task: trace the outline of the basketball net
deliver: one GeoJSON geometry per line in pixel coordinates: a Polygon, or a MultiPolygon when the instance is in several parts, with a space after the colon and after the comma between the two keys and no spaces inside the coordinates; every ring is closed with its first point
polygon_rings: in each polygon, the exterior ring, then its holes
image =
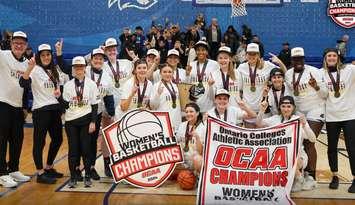
{"type": "Polygon", "coordinates": [[[232,12],[231,17],[235,17],[248,15],[247,14],[245,3],[245,0],[231,0],[231,4],[232,12]]]}

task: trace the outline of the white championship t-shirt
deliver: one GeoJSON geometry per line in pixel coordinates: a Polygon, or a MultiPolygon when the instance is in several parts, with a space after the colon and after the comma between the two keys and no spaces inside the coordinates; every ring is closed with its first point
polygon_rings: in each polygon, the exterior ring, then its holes
{"type": "Polygon", "coordinates": [[[55,86],[53,82],[43,68],[37,65],[36,65],[32,71],[30,75],[31,81],[31,87],[33,95],[33,103],[32,110],[34,110],[48,105],[57,104],[59,103],[56,97],[54,96],[55,86]]]}
{"type": "MultiPolygon", "coordinates": [[[[114,75],[109,65],[109,63],[107,60],[104,64],[103,69],[104,70],[108,73],[112,80],[113,85],[114,85],[112,93],[113,93],[115,102],[115,106],[119,105],[119,101],[122,94],[122,89],[126,81],[132,77],[133,65],[134,64],[130,61],[126,59],[117,59],[117,60],[119,67],[119,86],[117,89],[115,85],[116,84],[115,80],[114,75]]],[[[117,72],[117,65],[115,64],[111,64],[115,72],[117,72]]]]}
{"type": "MultiPolygon", "coordinates": [[[[209,91],[208,80],[211,74],[215,71],[220,69],[220,68],[219,64],[215,61],[210,59],[207,59],[207,63],[206,68],[204,74],[202,78],[202,83],[205,89],[205,90],[204,94],[199,97],[196,102],[199,105],[201,112],[206,112],[213,107],[213,98],[210,97],[209,91]]],[[[187,82],[196,85],[199,83],[198,79],[198,75],[197,71],[198,71],[197,66],[199,66],[199,70],[202,75],[204,64],[199,64],[197,60],[194,61],[189,64],[192,68],[191,72],[189,76],[187,76],[187,82]]]]}
{"type": "MultiPolygon", "coordinates": [[[[191,139],[188,144],[188,151],[184,150],[186,144],[185,143],[185,138],[186,128],[188,124],[188,120],[180,124],[177,130],[176,137],[178,143],[180,144],[183,151],[184,157],[184,162],[188,168],[192,168],[193,162],[193,157],[198,154],[197,153],[196,146],[196,142],[194,138],[191,139]]],[[[195,131],[197,134],[202,144],[204,144],[206,129],[205,123],[201,122],[195,129],[195,131]]],[[[193,128],[189,126],[189,131],[193,128]]]]}
{"type": "MultiPolygon", "coordinates": [[[[237,70],[239,74],[238,75],[240,80],[239,81],[239,89],[243,91],[243,100],[249,105],[251,109],[258,113],[259,109],[259,105],[262,99],[262,94],[264,86],[266,85],[269,79],[270,75],[270,71],[277,66],[268,61],[264,61],[264,65],[262,69],[256,69],[255,86],[255,91],[251,91],[251,81],[248,62],[240,64],[237,70]]],[[[255,72],[255,67],[253,68],[252,66],[252,72],[255,72]]]]}
{"type": "Polygon", "coordinates": [[[91,66],[87,66],[86,71],[86,77],[89,78],[94,81],[97,86],[99,93],[100,98],[100,102],[98,106],[98,114],[102,113],[105,109],[104,101],[103,98],[107,96],[114,95],[112,94],[114,87],[114,86],[111,78],[108,73],[104,70],[102,70],[102,74],[100,79],[100,73],[96,73],[92,70],[91,66]]]}
{"type": "MultiPolygon", "coordinates": [[[[237,107],[239,107],[240,106],[236,102],[241,100],[238,85],[238,73],[235,69],[235,75],[236,79],[234,80],[233,81],[230,77],[229,80],[228,87],[228,91],[230,95],[229,101],[229,105],[237,107]]],[[[215,82],[213,85],[214,93],[213,91],[213,96],[211,96],[213,99],[215,94],[218,89],[223,89],[224,87],[222,78],[222,74],[221,70],[217,70],[212,73],[212,77],[215,82]]],[[[227,73],[222,73],[224,74],[226,80],[227,73]]]]}
{"type": "Polygon", "coordinates": [[[84,82],[82,105],[81,106],[79,102],[77,96],[75,84],[75,78],[67,82],[64,86],[63,95],[63,99],[68,102],[69,102],[69,107],[66,111],[65,116],[65,121],[71,121],[77,119],[86,115],[92,112],[91,104],[92,105],[94,105],[99,103],[100,102],[100,98],[98,90],[96,85],[94,81],[87,77],[85,77],[84,82]]]}
{"type": "MultiPolygon", "coordinates": [[[[228,106],[226,114],[227,114],[227,118],[226,122],[231,124],[236,125],[240,123],[242,123],[243,117],[245,114],[246,116],[246,112],[239,108],[238,107],[228,106]]],[[[219,116],[217,116],[215,107],[214,109],[213,107],[212,109],[208,111],[208,115],[209,115],[213,117],[217,118],[223,121],[225,121],[225,114],[219,114],[219,116]]]]}
{"type": "MultiPolygon", "coordinates": [[[[178,68],[178,69],[174,71],[173,75],[173,79],[177,80],[177,72],[178,74],[178,83],[184,83],[188,82],[186,80],[186,73],[184,69],[178,68]]],[[[154,70],[153,77],[153,84],[158,83],[156,82],[160,82],[161,79],[160,70],[156,70],[155,72],[154,70]]]]}
{"type": "MultiPolygon", "coordinates": [[[[278,102],[279,103],[282,92],[281,90],[279,91],[277,91],[275,90],[275,95],[274,94],[274,92],[272,88],[270,88],[268,95],[268,101],[270,108],[272,116],[273,115],[278,115],[279,113],[278,106],[279,106],[278,102]],[[275,96],[276,95],[277,103],[275,100],[275,96]]],[[[291,93],[286,85],[285,84],[283,96],[292,96],[292,93],[291,93]]]]}
{"type": "Polygon", "coordinates": [[[157,82],[159,83],[154,84],[153,89],[151,96],[150,102],[153,110],[168,112],[172,123],[173,128],[176,132],[176,130],[181,122],[181,114],[180,99],[177,85],[174,83],[167,83],[167,85],[172,92],[175,91],[176,99],[176,103],[175,101],[176,106],[177,107],[173,108],[173,103],[171,95],[169,91],[163,83],[157,82]],[[158,91],[159,87],[159,86],[163,87],[163,91],[159,97],[158,91]]]}
{"type": "MultiPolygon", "coordinates": [[[[117,105],[115,111],[116,109],[116,114],[115,118],[116,120],[120,119],[123,115],[129,111],[137,108],[138,106],[138,90],[133,97],[130,104],[128,109],[126,110],[128,111],[122,111],[121,108],[120,104],[117,105]]],[[[122,95],[121,100],[125,100],[129,98],[130,94],[131,95],[135,80],[133,79],[136,77],[132,76],[129,80],[125,81],[127,82],[123,85],[122,90],[122,95]]],[[[147,80],[147,86],[143,97],[143,101],[142,104],[145,105],[149,104],[150,98],[153,88],[151,81],[147,80]]],[[[140,93],[143,94],[144,83],[140,83],[139,86],[140,93]]]]}
{"type": "Polygon", "coordinates": [[[23,88],[20,87],[19,80],[28,67],[28,60],[24,60],[23,62],[18,61],[13,55],[10,50],[5,50],[7,51],[0,50],[0,69],[1,73],[0,78],[0,102],[2,102],[18,108],[22,107],[23,88]]]}
{"type": "MultiPolygon", "coordinates": [[[[306,64],[298,85],[299,95],[294,97],[297,110],[306,115],[307,119],[316,120],[324,120],[325,106],[325,97],[327,92],[324,81],[322,79],[322,75],[319,69],[308,65],[306,64]],[[311,77],[311,74],[316,81],[317,81],[317,85],[321,88],[317,92],[313,87],[309,85],[309,81],[311,77]]],[[[293,84],[293,80],[294,68],[291,68],[286,72],[285,77],[285,81],[287,86],[290,91],[294,94],[293,84]]],[[[300,73],[295,73],[295,80],[296,82],[300,73]]]]}
{"type": "MultiPolygon", "coordinates": [[[[348,64],[344,68],[340,70],[340,81],[339,85],[340,89],[340,95],[337,99],[334,95],[334,90],[332,82],[327,71],[323,69],[321,71],[324,80],[328,91],[328,96],[326,100],[326,107],[325,111],[326,115],[326,121],[329,122],[345,121],[350,120],[355,120],[355,111],[354,107],[355,97],[355,65],[348,64]]],[[[332,72],[333,77],[336,83],[337,76],[336,72],[332,72]]]]}

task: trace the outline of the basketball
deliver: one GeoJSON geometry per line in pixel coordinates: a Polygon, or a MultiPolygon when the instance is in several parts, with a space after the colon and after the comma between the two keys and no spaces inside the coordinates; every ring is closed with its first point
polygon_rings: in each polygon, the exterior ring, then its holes
{"type": "Polygon", "coordinates": [[[196,182],[196,178],[192,171],[187,170],[183,170],[178,174],[177,181],[181,189],[186,190],[190,190],[194,189],[196,182]]]}
{"type": "Polygon", "coordinates": [[[122,118],[120,122],[120,127],[121,129],[119,130],[117,135],[120,140],[124,142],[133,140],[135,138],[139,138],[139,136],[145,136],[155,134],[163,131],[161,125],[160,120],[153,114],[147,111],[143,110],[133,110],[122,118]]]}

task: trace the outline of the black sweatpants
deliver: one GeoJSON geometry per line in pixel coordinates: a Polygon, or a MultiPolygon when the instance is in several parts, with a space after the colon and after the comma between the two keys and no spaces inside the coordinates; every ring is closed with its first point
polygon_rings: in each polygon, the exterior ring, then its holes
{"type": "Polygon", "coordinates": [[[94,132],[89,135],[91,135],[91,139],[90,158],[90,162],[91,166],[95,166],[96,159],[97,155],[97,140],[99,135],[101,123],[102,115],[102,113],[100,113],[99,115],[98,113],[97,119],[95,125],[96,128],[94,132]]]}
{"type": "Polygon", "coordinates": [[[343,129],[346,148],[348,153],[351,170],[353,176],[355,176],[355,120],[348,120],[350,121],[332,122],[326,122],[326,126],[328,139],[328,160],[330,168],[332,172],[337,172],[338,170],[338,153],[337,151],[339,136],[341,129],[343,129]]]}
{"type": "Polygon", "coordinates": [[[10,105],[6,103],[0,102],[0,176],[5,175],[9,173],[14,172],[19,170],[19,161],[23,143],[24,133],[23,127],[24,123],[24,114],[22,108],[17,108],[10,105]],[[9,161],[7,164],[6,160],[7,146],[9,142],[9,161]]]}
{"type": "Polygon", "coordinates": [[[48,152],[47,161],[47,165],[52,165],[58,152],[63,140],[62,131],[61,109],[56,109],[54,110],[33,110],[33,123],[34,127],[33,136],[33,156],[37,171],[38,170],[43,168],[43,150],[45,145],[47,132],[48,132],[51,139],[50,146],[48,152]]]}
{"type": "Polygon", "coordinates": [[[83,158],[85,173],[86,174],[90,173],[90,152],[91,136],[88,132],[89,128],[89,125],[91,121],[91,113],[80,118],[70,121],[65,121],[65,129],[67,134],[69,147],[68,162],[71,176],[73,176],[77,166],[80,164],[80,157],[83,158]]]}

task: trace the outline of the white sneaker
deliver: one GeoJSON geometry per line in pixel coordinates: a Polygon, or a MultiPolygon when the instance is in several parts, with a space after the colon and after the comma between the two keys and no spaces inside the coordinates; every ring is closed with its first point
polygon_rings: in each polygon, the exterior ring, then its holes
{"type": "Polygon", "coordinates": [[[306,177],[305,175],[305,180],[303,185],[302,190],[312,190],[316,188],[317,187],[317,183],[313,178],[312,176],[308,175],[306,177]]]}
{"type": "Polygon", "coordinates": [[[28,182],[31,178],[29,176],[25,176],[25,175],[18,171],[14,172],[13,172],[9,174],[14,180],[14,181],[21,182],[28,182]]]}
{"type": "Polygon", "coordinates": [[[0,177],[0,183],[3,187],[10,188],[15,187],[19,184],[13,180],[9,175],[4,175],[0,177]]]}
{"type": "Polygon", "coordinates": [[[291,191],[292,192],[297,192],[302,191],[303,185],[305,181],[304,177],[303,176],[299,176],[301,177],[295,178],[291,191]]]}

